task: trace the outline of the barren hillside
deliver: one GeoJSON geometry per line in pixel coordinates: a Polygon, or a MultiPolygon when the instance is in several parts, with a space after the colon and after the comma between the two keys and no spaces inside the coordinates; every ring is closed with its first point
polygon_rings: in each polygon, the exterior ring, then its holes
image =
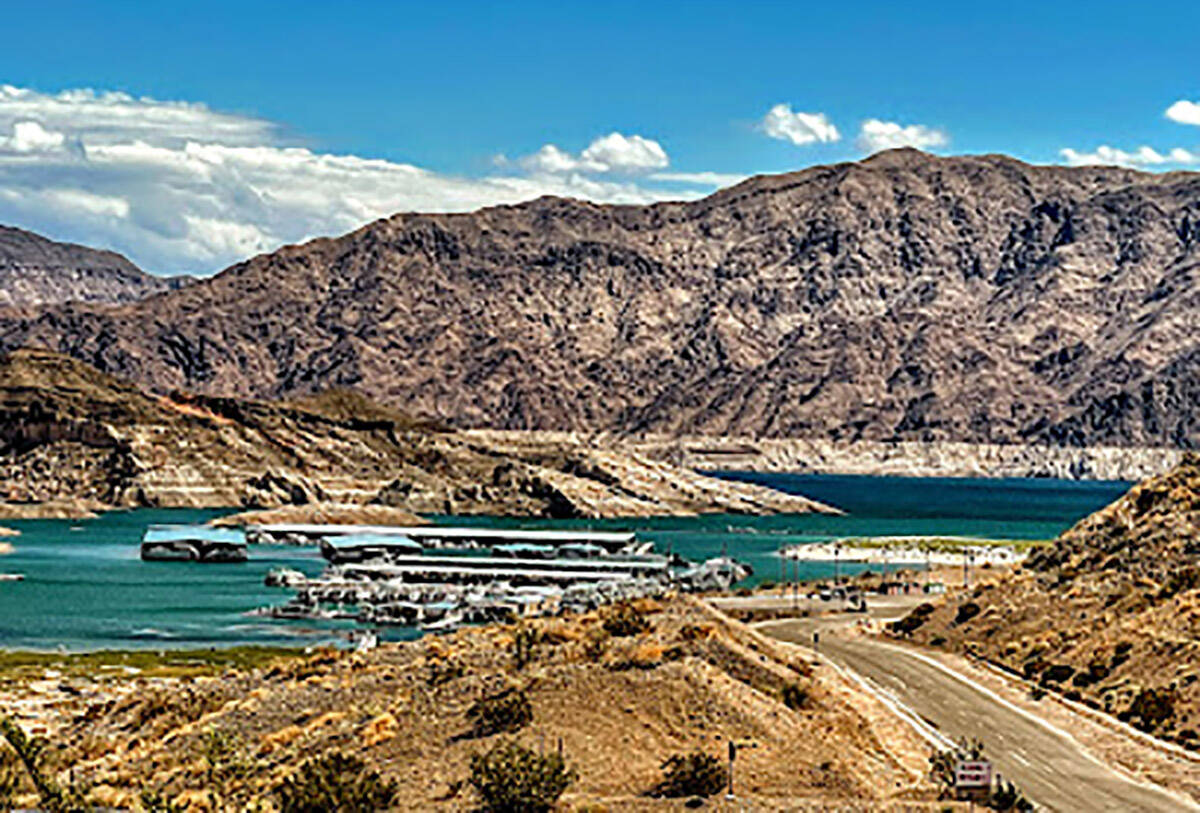
{"type": "Polygon", "coordinates": [[[824,510],[814,502],[761,487],[718,480],[636,454],[567,436],[552,441],[520,440],[489,441],[412,419],[351,392],[333,391],[290,402],[265,402],[184,394],[154,395],[67,357],[41,351],[19,351],[0,358],[0,498],[15,508],[60,513],[64,500],[88,508],[107,506],[268,506],[322,503],[376,503],[423,513],[477,513],[569,517],[634,516],[715,512],[760,513],[824,510]]]}
{"type": "Polygon", "coordinates": [[[967,596],[957,596],[930,612],[912,615],[900,626],[920,642],[978,653],[1049,688],[1113,714],[1149,732],[1194,747],[1200,747],[1200,568],[1200,457],[1189,455],[1172,471],[1139,484],[1118,501],[1081,521],[1047,548],[1037,550],[1015,574],[984,581],[967,596]]]}
{"type": "Polygon", "coordinates": [[[351,386],[411,414],[464,427],[610,430],[733,435],[1193,448],[1199,444],[1200,173],[1147,174],[1118,168],[1033,166],[998,155],[941,158],[898,149],[865,160],[752,179],[696,202],[610,207],[552,197],[460,215],[397,214],[339,238],[318,240],[248,260],[202,283],[122,307],[56,307],[0,321],[0,346],[34,345],[61,351],[161,392],[182,388],[212,395],[273,398],[351,386]]]}

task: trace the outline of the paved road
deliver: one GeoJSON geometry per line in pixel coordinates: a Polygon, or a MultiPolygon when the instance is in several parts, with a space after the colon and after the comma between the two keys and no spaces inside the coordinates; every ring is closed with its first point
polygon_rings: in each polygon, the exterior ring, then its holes
{"type": "Polygon", "coordinates": [[[868,638],[845,638],[837,636],[827,620],[802,619],[760,625],[760,631],[782,640],[811,646],[813,628],[821,627],[820,649],[824,655],[868,680],[955,741],[962,737],[979,737],[1001,776],[1014,782],[1041,809],[1068,811],[1164,811],[1189,809],[1178,798],[1153,787],[1135,783],[1087,756],[1069,736],[1052,730],[1000,701],[984,690],[967,683],[902,648],[868,638]]]}

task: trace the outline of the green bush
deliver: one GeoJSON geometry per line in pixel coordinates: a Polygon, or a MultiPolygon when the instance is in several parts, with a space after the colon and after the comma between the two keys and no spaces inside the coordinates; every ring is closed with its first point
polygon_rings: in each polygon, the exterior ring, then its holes
{"type": "Polygon", "coordinates": [[[363,761],[354,756],[335,751],[305,762],[298,770],[282,782],[276,790],[280,803],[280,813],[324,813],[331,810],[340,813],[367,813],[388,808],[394,803],[398,790],[397,782],[382,779],[376,771],[367,767],[363,761]]]}
{"type": "Polygon", "coordinates": [[[611,606],[604,614],[602,624],[605,631],[613,637],[622,637],[638,635],[648,630],[650,625],[646,617],[632,605],[626,602],[611,606]]]}
{"type": "Polygon", "coordinates": [[[478,699],[467,711],[467,719],[472,724],[473,732],[476,736],[488,736],[500,733],[514,733],[532,721],[533,716],[531,703],[524,691],[516,686],[478,699]]]}
{"type": "Polygon", "coordinates": [[[718,758],[701,751],[697,751],[687,754],[677,754],[662,762],[663,778],[651,791],[652,796],[672,798],[691,797],[708,797],[719,793],[726,787],[728,780],[728,773],[723,762],[718,758]]]}
{"type": "Polygon", "coordinates": [[[471,758],[469,781],[479,797],[482,809],[491,813],[540,813],[551,810],[559,798],[578,776],[558,753],[543,755],[509,741],[497,744],[487,752],[473,754],[471,758]]]}

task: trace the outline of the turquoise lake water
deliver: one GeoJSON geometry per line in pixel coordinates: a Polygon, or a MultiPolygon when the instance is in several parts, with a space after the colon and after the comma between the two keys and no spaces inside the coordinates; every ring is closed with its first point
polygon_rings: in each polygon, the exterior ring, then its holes
{"type": "MultiPolygon", "coordinates": [[[[0,649],[190,648],[242,644],[310,644],[332,640],[347,624],[268,620],[244,615],[255,607],[284,602],[288,591],[263,586],[263,576],[272,568],[284,564],[315,576],[324,566],[315,548],[253,546],[247,564],[142,563],[138,543],[149,524],[202,522],[226,512],[215,510],[143,510],[110,513],[89,521],[38,520],[5,523],[23,534],[10,540],[16,551],[0,557],[0,572],[24,573],[24,582],[0,582],[0,649]]],[[[438,517],[437,522],[535,528],[587,527],[634,530],[663,550],[699,560],[725,551],[755,567],[754,581],[779,578],[781,546],[852,536],[952,535],[1025,539],[1048,539],[1124,492],[1130,483],[1041,480],[991,480],[726,473],[721,476],[763,483],[832,504],[848,512],[846,516],[796,515],[761,517],[719,516],[592,521],[438,517]]],[[[801,578],[823,578],[832,574],[832,565],[801,563],[801,578]]],[[[388,637],[403,637],[404,631],[391,631],[388,637]]]]}

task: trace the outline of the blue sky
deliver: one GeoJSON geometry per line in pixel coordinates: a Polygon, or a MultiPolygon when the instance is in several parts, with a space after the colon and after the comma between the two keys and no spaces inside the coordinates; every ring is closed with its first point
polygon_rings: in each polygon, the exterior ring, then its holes
{"type": "MultiPolygon", "coordinates": [[[[399,208],[463,209],[545,191],[619,201],[703,195],[714,185],[672,180],[663,174],[720,173],[714,181],[862,157],[877,145],[908,140],[940,153],[1003,152],[1036,162],[1116,160],[1155,170],[1186,168],[1200,157],[1200,127],[1164,115],[1178,101],[1200,103],[1200,14],[1195,3],[1058,3],[955,4],[637,3],[227,3],[179,4],[10,2],[3,12],[10,35],[0,56],[0,83],[32,94],[7,117],[0,97],[0,221],[117,248],[154,270],[212,271],[248,253],[316,234],[334,233],[399,208]],[[80,88],[197,104],[244,122],[233,135],[206,135],[199,118],[176,140],[163,127],[124,134],[90,125],[91,105],[44,114],[35,102],[80,88]],[[339,167],[339,192],[328,201],[304,201],[302,191],[247,165],[249,153],[212,155],[193,149],[189,160],[220,164],[221,178],[184,176],[167,153],[187,141],[224,147],[309,150],[312,186],[321,186],[320,155],[377,159],[412,171],[356,166],[357,181],[339,167]],[[152,156],[111,149],[107,165],[103,146],[137,143],[157,148],[152,156]],[[616,131],[625,140],[582,153],[594,141],[616,131]],[[529,159],[549,143],[560,150],[553,161],[529,159]],[[3,169],[4,136],[20,162],[3,169]],[[894,127],[863,139],[864,121],[894,127]],[[763,117],[785,104],[774,133],[763,117]]],[[[1189,121],[1200,109],[1178,108],[1189,121]]]]}

